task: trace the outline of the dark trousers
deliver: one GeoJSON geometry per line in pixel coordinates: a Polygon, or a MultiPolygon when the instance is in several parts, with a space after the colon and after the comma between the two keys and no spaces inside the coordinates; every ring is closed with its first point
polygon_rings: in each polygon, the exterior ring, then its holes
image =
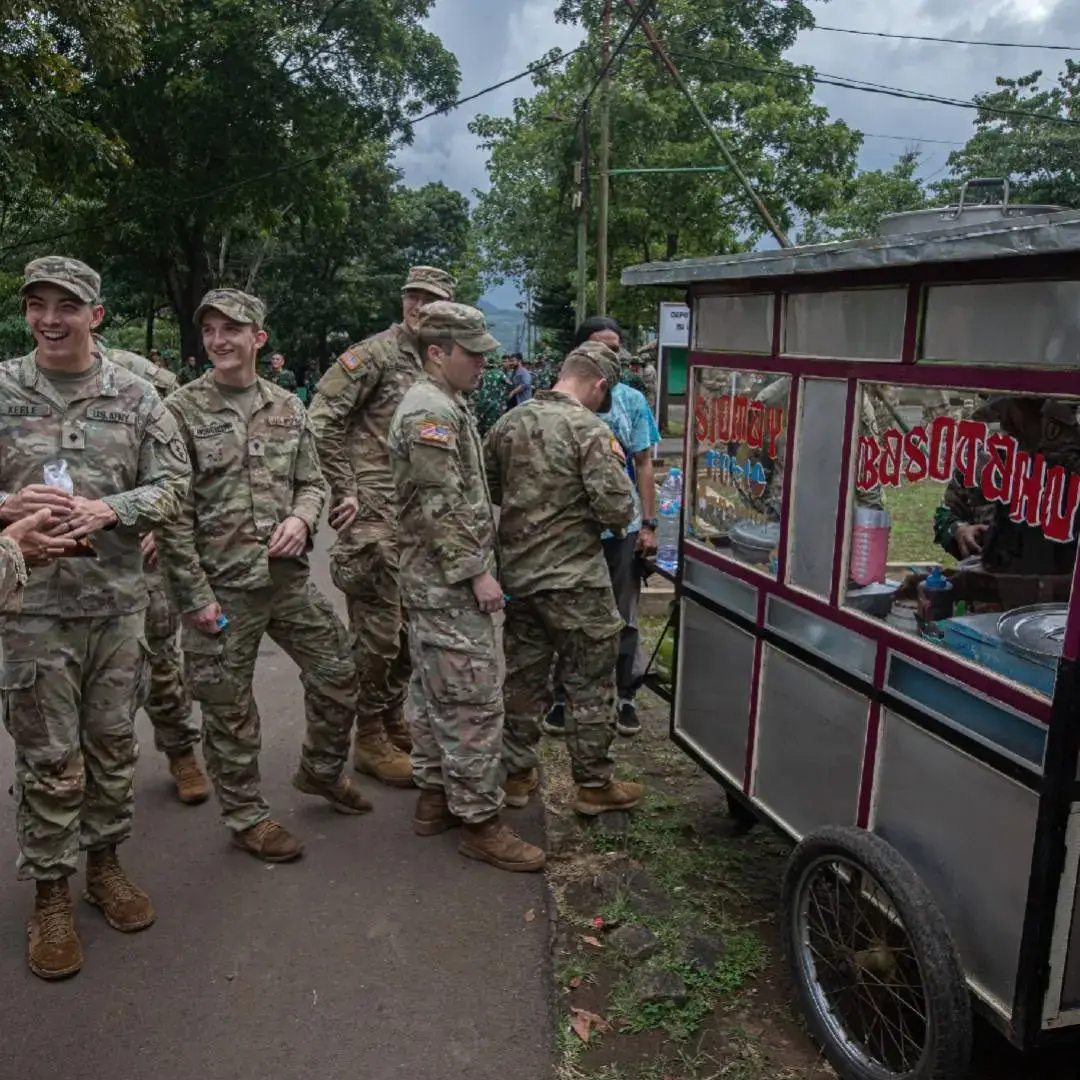
{"type": "MultiPolygon", "coordinates": [[[[620,700],[633,700],[645,665],[644,658],[640,656],[639,632],[637,624],[637,610],[641,584],[635,552],[638,535],[636,531],[623,538],[610,538],[602,542],[618,612],[623,621],[616,672],[617,692],[620,700]]],[[[558,660],[556,660],[554,676],[554,700],[559,703],[566,702],[558,660]]]]}

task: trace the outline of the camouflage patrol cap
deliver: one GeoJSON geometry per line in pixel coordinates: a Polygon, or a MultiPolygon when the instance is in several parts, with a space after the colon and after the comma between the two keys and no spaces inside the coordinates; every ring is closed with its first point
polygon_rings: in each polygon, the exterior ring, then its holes
{"type": "Polygon", "coordinates": [[[409,270],[406,282],[402,288],[402,292],[411,291],[422,291],[446,301],[452,301],[457,282],[455,278],[445,271],[438,268],[427,266],[414,266],[409,270]]]}
{"type": "Polygon", "coordinates": [[[607,346],[598,341],[587,341],[572,350],[566,357],[565,363],[575,359],[587,361],[595,370],[598,377],[605,379],[609,388],[614,387],[620,380],[619,356],[607,346]]]}
{"type": "Polygon", "coordinates": [[[1012,394],[991,396],[971,413],[971,419],[984,422],[995,422],[1001,419],[1001,407],[1013,401],[1028,401],[1039,405],[1042,416],[1065,426],[1078,427],[1075,402],[1056,400],[1024,394],[1012,394]]]}
{"type": "Polygon", "coordinates": [[[448,301],[434,301],[421,309],[417,317],[417,334],[423,344],[431,343],[436,340],[449,338],[471,353],[485,353],[498,348],[500,343],[488,331],[483,313],[476,308],[448,301]]]}
{"type": "Polygon", "coordinates": [[[209,309],[215,309],[238,323],[251,324],[261,329],[265,319],[266,311],[264,302],[258,298],[236,289],[219,289],[206,292],[194,314],[194,324],[200,325],[204,313],[209,309]]]}
{"type": "Polygon", "coordinates": [[[25,266],[25,282],[21,290],[23,297],[36,284],[51,284],[59,287],[72,294],[85,303],[92,304],[98,299],[101,285],[100,275],[85,263],[72,258],[61,256],[47,256],[32,261],[25,266]]]}

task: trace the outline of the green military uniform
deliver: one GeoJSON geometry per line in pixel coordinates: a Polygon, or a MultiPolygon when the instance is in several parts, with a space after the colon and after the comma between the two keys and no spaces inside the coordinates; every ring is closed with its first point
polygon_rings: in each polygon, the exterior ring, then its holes
{"type": "MultiPolygon", "coordinates": [[[[449,811],[461,821],[476,825],[497,815],[504,801],[500,781],[503,716],[502,687],[494,617],[478,609],[470,582],[481,573],[496,573],[494,516],[486,483],[480,438],[462,396],[451,392],[424,373],[407,392],[392,420],[388,442],[399,507],[400,585],[407,616],[412,664],[409,713],[414,781],[421,790],[444,790],[449,811]]],[[[420,333],[444,332],[472,352],[484,352],[499,345],[487,332],[482,313],[464,305],[436,301],[421,312],[420,333]]]]}
{"type": "MultiPolygon", "coordinates": [[[[304,690],[306,730],[300,771],[327,788],[340,779],[358,694],[347,632],[309,578],[308,556],[270,559],[266,546],[278,525],[291,516],[301,519],[313,535],[325,502],[326,491],[307,414],[296,397],[260,378],[243,390],[224,386],[209,373],[172,394],[169,403],[194,467],[190,494],[176,520],[158,531],[159,558],[180,611],[197,613],[217,601],[229,620],[227,630],[211,636],[185,624],[182,634],[186,677],[192,696],[202,704],[205,758],[228,827],[239,834],[269,819],[269,809],[261,794],[258,760],[261,738],[260,717],[251,686],[260,643],[265,633],[297,663],[304,690]]],[[[262,325],[262,302],[230,289],[208,293],[196,316],[210,306],[241,322],[262,325]]]]}
{"type": "MultiPolygon", "coordinates": [[[[173,759],[190,753],[200,740],[200,726],[193,716],[190,695],[182,677],[178,637],[180,617],[167,591],[159,566],[144,566],[150,602],[145,617],[145,635],[151,653],[148,695],[144,707],[153,727],[156,749],[173,759]]],[[[164,400],[180,385],[177,377],[167,370],[131,351],[105,348],[108,359],[150,382],[164,400]]]]}
{"type": "MultiPolygon", "coordinates": [[[[358,740],[384,729],[399,744],[404,734],[402,711],[410,674],[408,642],[400,605],[396,498],[386,439],[393,414],[423,368],[414,335],[400,324],[385,331],[349,348],[321,378],[309,412],[334,507],[347,498],[358,498],[360,509],[353,523],[341,531],[331,550],[331,578],[346,597],[361,691],[356,724],[358,740]]],[[[421,290],[441,299],[452,300],[453,277],[436,268],[416,267],[411,270],[404,290],[421,290]]]]}
{"type": "Polygon", "coordinates": [[[19,546],[13,539],[0,536],[0,606],[7,603],[28,580],[28,571],[19,546]]]}
{"type": "MultiPolygon", "coordinates": [[[[566,732],[574,779],[580,787],[605,787],[613,769],[610,747],[614,734],[615,673],[622,622],[618,614],[600,539],[604,529],[623,530],[634,520],[635,504],[622,450],[607,425],[571,396],[548,390],[504,416],[485,440],[485,464],[493,501],[501,507],[499,534],[503,587],[511,598],[506,609],[505,642],[506,666],[504,760],[510,775],[520,774],[536,767],[541,715],[547,703],[549,674],[554,656],[558,653],[568,706],[566,732]]],[[[602,344],[588,342],[570,355],[586,357],[610,386],[619,380],[615,355],[602,344]]]]}
{"type": "MultiPolygon", "coordinates": [[[[142,628],[148,600],[138,534],[176,515],[191,469],[174,422],[151,386],[97,353],[90,369],[71,375],[39,367],[35,352],[0,365],[0,492],[13,494],[29,484],[42,483],[45,462],[63,458],[77,495],[106,502],[118,517],[118,527],[93,534],[97,558],[63,558],[35,571],[17,596],[9,596],[0,609],[5,724],[14,742],[20,877],[42,880],[65,878],[76,871],[79,848],[95,852],[119,845],[130,834],[137,745],[133,718],[146,693],[147,647],[142,628]]],[[[37,282],[57,284],[92,304],[101,283],[96,273],[76,261],[51,256],[27,267],[27,287],[37,282]]]]}
{"type": "Polygon", "coordinates": [[[470,407],[472,408],[479,435],[484,436],[490,430],[506,410],[507,381],[499,359],[494,357],[486,362],[480,387],[471,396],[470,407]]]}

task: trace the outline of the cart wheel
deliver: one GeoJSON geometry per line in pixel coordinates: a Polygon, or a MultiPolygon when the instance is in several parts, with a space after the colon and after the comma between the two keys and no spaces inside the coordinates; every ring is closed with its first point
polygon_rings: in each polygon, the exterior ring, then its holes
{"type": "Polygon", "coordinates": [[[966,1074],[971,1050],[971,1007],[966,983],[945,921],[924,884],[900,854],[881,838],[854,827],[826,827],[808,836],[794,849],[785,871],[782,905],[786,950],[801,1007],[816,1039],[843,1080],[958,1080],[966,1074]]]}

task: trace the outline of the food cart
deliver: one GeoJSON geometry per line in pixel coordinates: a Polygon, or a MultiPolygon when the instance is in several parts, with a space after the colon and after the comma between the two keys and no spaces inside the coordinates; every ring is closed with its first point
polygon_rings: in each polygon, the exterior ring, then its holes
{"type": "Polygon", "coordinates": [[[1080,212],[1003,206],[970,220],[955,210],[895,222],[873,239],[637,266],[623,271],[623,285],[685,286],[692,316],[682,535],[678,579],[671,737],[726,788],[733,811],[768,820],[796,842],[782,885],[784,937],[800,1006],[837,1072],[850,1080],[950,1080],[966,1072],[974,1008],[1021,1049],[1029,1049],[1080,1023],[1080,780],[1080,600],[1074,587],[1080,481],[1080,212]]]}

